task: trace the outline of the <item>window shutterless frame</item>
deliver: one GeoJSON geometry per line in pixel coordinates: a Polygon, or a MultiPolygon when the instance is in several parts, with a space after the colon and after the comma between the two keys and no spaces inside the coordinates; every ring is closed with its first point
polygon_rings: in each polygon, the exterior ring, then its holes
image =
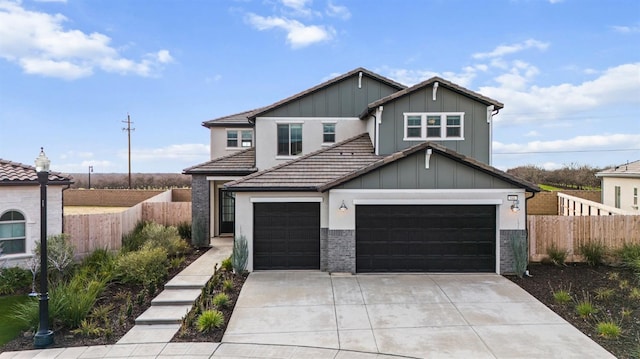
{"type": "Polygon", "coordinates": [[[404,136],[403,140],[407,141],[426,140],[464,140],[464,112],[445,112],[439,113],[433,112],[427,112],[423,113],[417,112],[415,113],[404,113],[404,136]]]}

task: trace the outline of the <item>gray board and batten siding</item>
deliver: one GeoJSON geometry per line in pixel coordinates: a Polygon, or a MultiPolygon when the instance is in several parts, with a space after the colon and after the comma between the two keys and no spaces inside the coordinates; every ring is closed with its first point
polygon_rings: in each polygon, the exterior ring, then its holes
{"type": "Polygon", "coordinates": [[[390,163],[363,175],[355,178],[336,187],[338,189],[507,189],[511,188],[515,189],[519,187],[470,166],[434,152],[430,157],[429,169],[425,169],[425,151],[421,150],[406,157],[390,163]]]}
{"type": "Polygon", "coordinates": [[[366,75],[362,75],[361,85],[359,88],[359,79],[357,73],[352,76],[306,95],[302,96],[297,99],[260,114],[259,117],[290,117],[294,118],[313,117],[358,117],[362,111],[370,103],[398,91],[398,89],[366,75]]]}
{"type": "Polygon", "coordinates": [[[404,113],[409,112],[464,112],[464,140],[431,141],[449,148],[461,154],[489,165],[490,137],[490,126],[487,122],[487,105],[452,91],[442,86],[438,87],[436,101],[432,101],[432,91],[433,85],[430,85],[384,104],[380,129],[380,143],[379,154],[385,155],[404,150],[425,140],[404,141],[404,113]]]}

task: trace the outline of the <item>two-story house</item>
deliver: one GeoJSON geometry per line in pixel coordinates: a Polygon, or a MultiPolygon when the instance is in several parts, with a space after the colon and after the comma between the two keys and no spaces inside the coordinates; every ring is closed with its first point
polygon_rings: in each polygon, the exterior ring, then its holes
{"type": "Polygon", "coordinates": [[[206,239],[227,233],[243,234],[248,239],[250,254],[248,269],[316,269],[333,272],[514,272],[513,241],[526,239],[526,199],[540,190],[537,186],[510,175],[491,166],[491,119],[504,104],[436,77],[409,88],[363,68],[359,68],[266,107],[204,122],[211,131],[212,160],[185,170],[192,178],[194,237],[199,226],[206,239]]]}
{"type": "Polygon", "coordinates": [[[602,199],[602,203],[608,206],[614,207],[629,212],[629,214],[640,213],[639,203],[640,173],[640,160],[612,167],[596,173],[596,177],[601,178],[602,199]]]}

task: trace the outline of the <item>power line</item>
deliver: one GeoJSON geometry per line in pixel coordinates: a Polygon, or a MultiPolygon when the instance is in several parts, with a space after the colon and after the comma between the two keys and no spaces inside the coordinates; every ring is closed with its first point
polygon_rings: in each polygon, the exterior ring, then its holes
{"type": "Polygon", "coordinates": [[[129,114],[127,114],[127,120],[125,121],[120,121],[127,124],[127,128],[122,128],[123,131],[127,131],[128,133],[128,176],[129,174],[128,181],[128,186],[130,190],[132,188],[131,183],[132,182],[131,177],[131,131],[135,131],[135,128],[131,128],[131,124],[134,122],[131,122],[129,114]]]}
{"type": "Polygon", "coordinates": [[[536,154],[559,153],[578,153],[601,152],[613,152],[636,151],[640,151],[640,149],[602,149],[598,150],[572,150],[550,151],[538,151],[516,152],[497,152],[492,155],[507,155],[528,154],[536,154]]]}

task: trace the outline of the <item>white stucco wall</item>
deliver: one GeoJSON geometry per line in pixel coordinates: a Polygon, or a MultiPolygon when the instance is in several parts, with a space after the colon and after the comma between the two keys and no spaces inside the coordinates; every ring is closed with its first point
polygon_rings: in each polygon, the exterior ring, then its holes
{"type": "MultiPolygon", "coordinates": [[[[243,128],[237,128],[231,127],[227,128],[221,127],[212,127],[210,131],[210,151],[211,159],[213,159],[232,154],[242,150],[247,149],[247,147],[229,148],[226,147],[227,143],[227,131],[232,130],[239,131],[239,137],[238,141],[240,142],[240,131],[253,131],[253,129],[245,127],[243,128]]],[[[255,132],[254,134],[254,146],[255,144],[255,132]]]]}
{"type": "Polygon", "coordinates": [[[329,212],[328,216],[331,229],[346,230],[355,230],[355,207],[359,204],[421,204],[425,205],[446,204],[475,204],[480,205],[484,204],[497,206],[497,226],[498,230],[517,229],[526,229],[526,220],[524,208],[525,204],[525,193],[523,189],[466,189],[458,190],[454,189],[436,190],[348,190],[336,189],[330,191],[328,203],[329,212]],[[518,195],[520,212],[513,212],[511,208],[512,202],[507,200],[507,195],[518,195]],[[338,211],[343,199],[349,210],[345,211],[338,211]]]}
{"type": "Polygon", "coordinates": [[[256,165],[261,170],[269,168],[297,157],[277,157],[277,124],[282,123],[302,123],[302,134],[303,150],[302,155],[318,150],[322,148],[323,132],[323,128],[322,124],[326,122],[336,122],[336,143],[357,135],[367,131],[366,122],[357,118],[307,118],[257,117],[255,127],[256,135],[256,165]]]}
{"type": "MultiPolygon", "coordinates": [[[[37,184],[36,186],[0,186],[0,215],[8,211],[13,210],[20,212],[25,216],[26,224],[25,232],[26,238],[26,253],[22,254],[15,254],[3,256],[3,260],[8,258],[8,265],[22,265],[32,254],[35,247],[35,241],[40,240],[40,188],[37,184]]],[[[62,233],[62,218],[63,214],[62,195],[62,190],[63,186],[48,186],[47,193],[47,235],[54,235],[62,233]]]]}
{"type": "MultiPolygon", "coordinates": [[[[620,186],[620,209],[627,211],[634,211],[640,213],[639,209],[633,205],[633,194],[634,188],[637,188],[640,196],[640,178],[618,177],[604,177],[602,183],[602,200],[604,205],[615,207],[615,187],[620,186]]],[[[638,200],[640,205],[640,197],[638,200]]]]}
{"type": "Polygon", "coordinates": [[[243,235],[247,237],[249,251],[250,255],[247,267],[247,271],[253,271],[253,204],[255,201],[278,202],[293,202],[297,201],[306,202],[320,202],[320,224],[321,228],[328,228],[328,193],[306,192],[251,192],[247,193],[241,192],[236,192],[235,203],[236,209],[235,236],[243,235]]]}

